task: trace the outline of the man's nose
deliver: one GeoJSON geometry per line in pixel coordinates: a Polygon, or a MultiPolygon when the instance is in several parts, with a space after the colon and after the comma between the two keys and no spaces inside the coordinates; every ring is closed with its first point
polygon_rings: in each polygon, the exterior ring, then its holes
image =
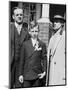
{"type": "Polygon", "coordinates": [[[21,17],[21,15],[18,15],[18,17],[21,17]]]}

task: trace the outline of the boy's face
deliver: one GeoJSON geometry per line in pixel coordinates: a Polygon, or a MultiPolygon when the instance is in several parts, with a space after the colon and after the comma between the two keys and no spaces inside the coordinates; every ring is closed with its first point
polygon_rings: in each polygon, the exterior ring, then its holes
{"type": "Polygon", "coordinates": [[[39,32],[38,27],[39,26],[37,26],[33,27],[30,31],[30,34],[33,39],[37,39],[38,37],[39,32]]]}

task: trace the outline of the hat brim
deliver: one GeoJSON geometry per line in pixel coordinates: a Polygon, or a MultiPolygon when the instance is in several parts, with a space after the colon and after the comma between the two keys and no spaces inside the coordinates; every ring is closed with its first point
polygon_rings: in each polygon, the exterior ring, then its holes
{"type": "Polygon", "coordinates": [[[61,21],[66,22],[66,20],[61,18],[51,18],[52,23],[53,22],[57,21],[61,21]]]}

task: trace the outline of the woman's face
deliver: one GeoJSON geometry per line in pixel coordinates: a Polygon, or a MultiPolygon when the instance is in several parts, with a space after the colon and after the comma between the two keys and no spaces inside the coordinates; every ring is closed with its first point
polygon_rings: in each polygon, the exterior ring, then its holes
{"type": "Polygon", "coordinates": [[[62,23],[59,21],[54,21],[54,29],[55,31],[62,27],[62,23]]]}

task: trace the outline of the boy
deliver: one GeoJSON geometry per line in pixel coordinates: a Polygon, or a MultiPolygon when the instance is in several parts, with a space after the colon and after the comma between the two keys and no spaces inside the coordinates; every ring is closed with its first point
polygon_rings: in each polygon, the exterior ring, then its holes
{"type": "Polygon", "coordinates": [[[41,86],[42,79],[43,79],[46,74],[47,59],[46,55],[47,51],[46,53],[46,48],[45,44],[38,39],[39,29],[38,24],[37,23],[33,21],[32,23],[31,21],[29,33],[31,36],[31,37],[28,41],[24,42],[23,47],[21,49],[21,53],[20,68],[20,72],[19,79],[20,83],[23,83],[23,87],[28,87],[37,86],[41,86]]]}

